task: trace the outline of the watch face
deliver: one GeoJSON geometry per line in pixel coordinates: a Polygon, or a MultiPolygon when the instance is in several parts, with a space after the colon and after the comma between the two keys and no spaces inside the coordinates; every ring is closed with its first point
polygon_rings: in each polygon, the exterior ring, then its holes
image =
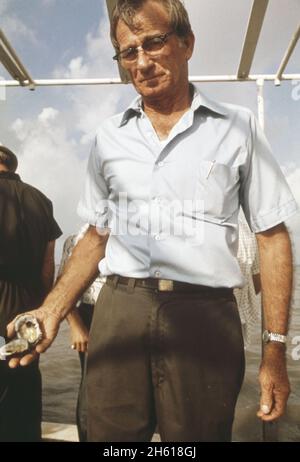
{"type": "Polygon", "coordinates": [[[268,343],[270,339],[270,334],[268,330],[265,330],[263,333],[263,334],[262,338],[264,343],[268,343]]]}

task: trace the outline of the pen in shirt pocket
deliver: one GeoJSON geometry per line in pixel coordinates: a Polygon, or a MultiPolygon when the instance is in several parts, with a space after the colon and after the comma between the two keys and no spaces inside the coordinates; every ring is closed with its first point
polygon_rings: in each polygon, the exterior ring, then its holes
{"type": "Polygon", "coordinates": [[[209,171],[208,171],[206,179],[208,179],[213,169],[214,165],[216,161],[214,159],[211,163],[211,165],[209,171]]]}

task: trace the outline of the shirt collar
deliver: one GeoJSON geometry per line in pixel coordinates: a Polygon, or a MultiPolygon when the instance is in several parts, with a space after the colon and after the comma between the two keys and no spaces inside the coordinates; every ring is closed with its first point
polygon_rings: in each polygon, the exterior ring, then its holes
{"type": "MultiPolygon", "coordinates": [[[[194,112],[204,107],[208,109],[213,112],[223,116],[227,116],[227,111],[223,105],[212,100],[206,96],[201,92],[192,84],[191,85],[194,91],[192,103],[191,108],[194,112]]],[[[119,127],[125,126],[130,119],[135,116],[141,115],[143,110],[142,105],[142,100],[141,96],[137,96],[123,114],[121,122],[119,127]]]]}
{"type": "Polygon", "coordinates": [[[226,109],[223,104],[217,102],[209,98],[201,92],[193,85],[194,93],[191,109],[194,111],[204,107],[217,114],[224,116],[226,116],[228,113],[226,109]]]}
{"type": "Polygon", "coordinates": [[[0,171],[0,179],[7,179],[20,180],[20,176],[17,174],[12,172],[6,171],[0,171]]]}
{"type": "Polygon", "coordinates": [[[137,96],[132,102],[128,108],[127,108],[123,114],[123,116],[120,124],[119,127],[126,125],[130,118],[140,115],[142,112],[142,100],[141,96],[137,96]]]}

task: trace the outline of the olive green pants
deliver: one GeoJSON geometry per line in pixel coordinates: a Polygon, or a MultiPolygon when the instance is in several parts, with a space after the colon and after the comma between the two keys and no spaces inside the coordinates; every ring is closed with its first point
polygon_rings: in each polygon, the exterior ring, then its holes
{"type": "Polygon", "coordinates": [[[137,287],[133,288],[110,281],[102,288],[96,305],[91,328],[87,369],[88,441],[125,442],[150,441],[157,424],[162,441],[191,441],[230,441],[235,406],[244,375],[244,353],[241,326],[235,299],[231,291],[209,289],[191,293],[173,292],[163,292],[137,287]]]}

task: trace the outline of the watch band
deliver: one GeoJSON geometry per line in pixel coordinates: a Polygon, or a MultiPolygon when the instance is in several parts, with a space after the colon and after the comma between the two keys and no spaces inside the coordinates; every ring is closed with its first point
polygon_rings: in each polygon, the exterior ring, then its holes
{"type": "Polygon", "coordinates": [[[278,333],[270,332],[269,331],[270,341],[280,342],[281,343],[286,343],[287,340],[287,336],[278,333]]]}
{"type": "Polygon", "coordinates": [[[277,333],[268,331],[269,330],[265,330],[263,333],[263,339],[264,343],[273,342],[277,342],[285,344],[287,341],[287,337],[288,336],[277,333]]]}

